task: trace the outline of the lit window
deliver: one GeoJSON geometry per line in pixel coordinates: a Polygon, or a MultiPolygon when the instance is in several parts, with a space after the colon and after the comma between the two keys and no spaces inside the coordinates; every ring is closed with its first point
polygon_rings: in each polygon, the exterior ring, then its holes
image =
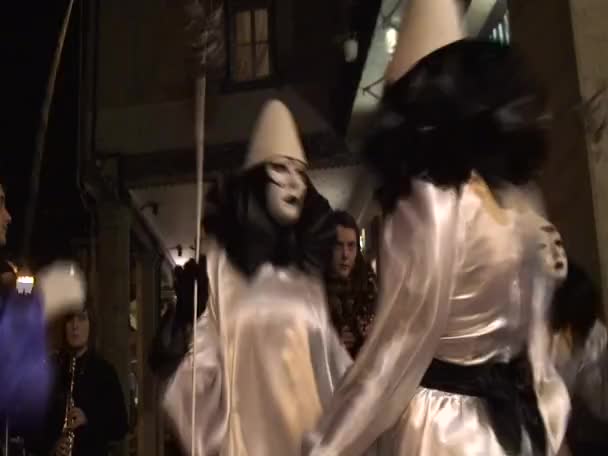
{"type": "Polygon", "coordinates": [[[507,44],[510,43],[510,29],[509,16],[508,11],[505,15],[503,22],[505,33],[505,40],[507,44]]]}
{"type": "Polygon", "coordinates": [[[505,45],[508,45],[510,42],[510,33],[509,16],[507,12],[501,21],[492,31],[490,35],[490,39],[505,45]]]}
{"type": "Polygon", "coordinates": [[[398,33],[397,29],[393,27],[389,27],[386,31],[385,36],[385,42],[387,51],[389,55],[393,55],[396,47],[398,37],[398,33]]]}
{"type": "Polygon", "coordinates": [[[269,13],[268,8],[254,8],[256,9],[238,10],[233,17],[232,49],[231,62],[231,77],[236,82],[253,81],[268,78],[271,74],[271,67],[269,21],[269,13]]]}
{"type": "Polygon", "coordinates": [[[363,227],[361,230],[359,242],[361,249],[361,251],[365,252],[366,248],[366,231],[363,227]]]}

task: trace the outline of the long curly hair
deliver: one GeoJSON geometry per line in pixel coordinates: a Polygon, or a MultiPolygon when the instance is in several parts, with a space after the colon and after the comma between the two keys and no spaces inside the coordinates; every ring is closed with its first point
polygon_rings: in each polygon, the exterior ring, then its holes
{"type": "Polygon", "coordinates": [[[597,288],[590,276],[577,264],[569,259],[567,279],[559,287],[555,293],[550,311],[550,320],[552,331],[557,333],[569,329],[572,333],[575,347],[583,347],[597,319],[601,318],[601,299],[597,288]]]}
{"type": "MultiPolygon", "coordinates": [[[[86,301],[82,311],[87,313],[87,317],[89,324],[89,335],[87,345],[89,349],[96,349],[97,325],[97,321],[96,312],[91,298],[86,300],[86,301]]],[[[74,318],[77,313],[71,313],[58,320],[59,325],[57,326],[57,330],[59,333],[59,338],[60,350],[65,351],[69,351],[66,334],[67,330],[66,325],[71,318],[74,318]]]]}
{"type": "Polygon", "coordinates": [[[0,254],[0,299],[6,298],[16,287],[17,274],[10,263],[4,258],[0,254]]]}

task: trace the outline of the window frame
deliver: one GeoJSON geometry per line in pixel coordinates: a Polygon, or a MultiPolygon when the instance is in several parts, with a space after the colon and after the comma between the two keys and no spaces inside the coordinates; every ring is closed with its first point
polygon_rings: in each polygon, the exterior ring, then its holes
{"type": "MultiPolygon", "coordinates": [[[[279,84],[280,79],[277,72],[276,51],[275,1],[269,0],[263,0],[242,2],[238,0],[228,0],[226,3],[226,19],[225,24],[226,48],[227,56],[226,73],[222,89],[226,92],[261,89],[274,87],[279,84]],[[268,33],[269,75],[262,78],[239,81],[235,80],[233,76],[233,67],[235,59],[236,40],[236,14],[243,12],[249,12],[252,24],[252,35],[255,35],[255,15],[254,13],[256,9],[264,9],[267,11],[268,33]]],[[[255,40],[251,46],[255,48],[255,40]]]]}

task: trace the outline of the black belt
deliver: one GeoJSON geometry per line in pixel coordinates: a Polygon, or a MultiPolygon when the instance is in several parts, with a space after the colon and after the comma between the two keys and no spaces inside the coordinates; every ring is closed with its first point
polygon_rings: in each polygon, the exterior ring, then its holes
{"type": "Polygon", "coordinates": [[[521,454],[522,428],[526,430],[531,441],[535,454],[546,455],[546,436],[544,424],[538,408],[537,399],[533,385],[533,378],[530,364],[527,356],[520,356],[508,363],[488,363],[471,366],[458,365],[434,359],[425,374],[421,383],[423,387],[451,393],[478,397],[484,400],[493,429],[499,442],[508,454],[521,454]]]}

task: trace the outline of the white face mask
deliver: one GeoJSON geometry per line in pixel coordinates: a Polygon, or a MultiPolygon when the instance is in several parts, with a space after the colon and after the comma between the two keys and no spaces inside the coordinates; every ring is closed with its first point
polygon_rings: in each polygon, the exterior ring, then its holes
{"type": "Polygon", "coordinates": [[[561,281],[566,278],[568,270],[568,263],[561,236],[557,230],[553,225],[544,225],[540,228],[541,232],[542,240],[540,245],[541,253],[547,271],[553,278],[561,281]]]}
{"type": "Polygon", "coordinates": [[[301,213],[307,188],[305,179],[306,165],[299,161],[285,157],[281,157],[265,164],[266,170],[270,181],[266,190],[266,201],[269,213],[273,217],[275,221],[281,225],[292,225],[298,221],[301,213]]]}

